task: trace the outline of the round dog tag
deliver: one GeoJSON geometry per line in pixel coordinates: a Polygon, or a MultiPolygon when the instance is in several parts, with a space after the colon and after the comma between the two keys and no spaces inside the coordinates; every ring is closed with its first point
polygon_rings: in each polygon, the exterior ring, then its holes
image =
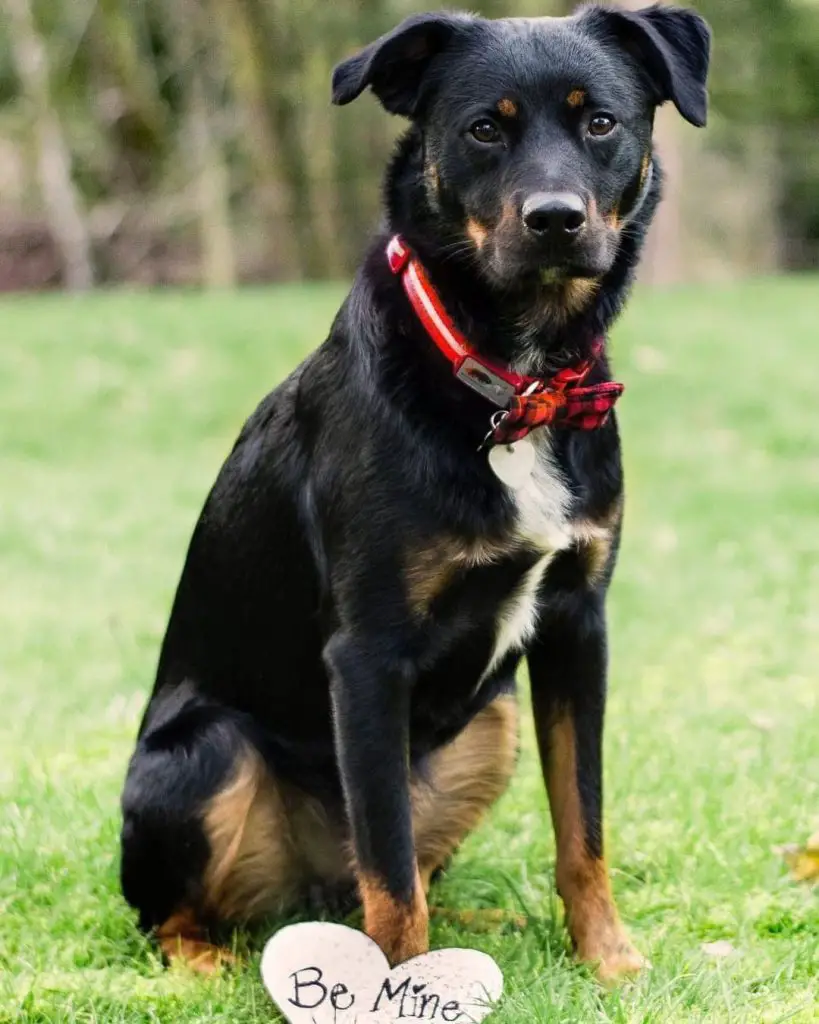
{"type": "Polygon", "coordinates": [[[535,448],[528,438],[524,438],[512,444],[500,444],[490,449],[488,459],[490,467],[496,476],[509,487],[516,489],[524,486],[529,479],[535,466],[536,456],[535,448]]]}

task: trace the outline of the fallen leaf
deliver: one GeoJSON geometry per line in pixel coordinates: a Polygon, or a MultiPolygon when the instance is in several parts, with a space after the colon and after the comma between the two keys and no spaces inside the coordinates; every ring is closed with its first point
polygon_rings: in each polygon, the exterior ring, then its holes
{"type": "Polygon", "coordinates": [[[701,950],[707,955],[714,958],[725,958],[730,956],[736,952],[735,948],[728,940],[719,940],[714,942],[706,943],[701,944],[701,950]]]}
{"type": "Polygon", "coordinates": [[[791,875],[794,880],[800,882],[811,882],[819,885],[819,832],[812,834],[803,847],[792,843],[777,848],[777,852],[782,856],[790,869],[791,875]]]}

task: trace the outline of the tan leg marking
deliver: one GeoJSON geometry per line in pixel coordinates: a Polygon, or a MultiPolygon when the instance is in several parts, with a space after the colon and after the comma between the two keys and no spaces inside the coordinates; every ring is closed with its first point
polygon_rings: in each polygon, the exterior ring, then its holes
{"type": "Polygon", "coordinates": [[[302,792],[283,787],[283,791],[288,810],[291,832],[294,837],[298,857],[301,861],[307,879],[311,881],[319,880],[332,886],[348,882],[352,884],[355,878],[354,865],[354,856],[346,822],[342,820],[333,820],[319,800],[302,792]]]}
{"type": "Polygon", "coordinates": [[[456,538],[442,536],[429,541],[422,547],[408,550],[405,555],[404,570],[405,587],[408,602],[412,611],[419,616],[427,615],[433,602],[450,585],[457,574],[477,566],[490,564],[501,559],[515,549],[516,541],[507,539],[497,542],[485,540],[467,544],[456,538]]]}
{"type": "Polygon", "coordinates": [[[366,933],[378,944],[391,964],[396,965],[428,951],[429,947],[429,914],[420,874],[416,878],[415,892],[410,903],[406,904],[394,898],[379,880],[362,872],[359,876],[359,888],[364,909],[364,924],[366,933]]]}
{"type": "Polygon", "coordinates": [[[258,753],[247,749],[239,758],[232,778],[228,785],[209,802],[203,816],[203,825],[210,844],[211,857],[204,876],[205,910],[220,920],[241,923],[265,914],[280,911],[295,901],[305,874],[305,865],[296,846],[281,788],[270,775],[258,753]]]}
{"type": "Polygon", "coordinates": [[[617,528],[622,517],[623,501],[621,496],[615,500],[609,510],[597,521],[588,520],[578,523],[574,528],[574,533],[578,547],[586,565],[586,582],[590,588],[594,587],[602,577],[608,563],[617,528]]]}
{"type": "Polygon", "coordinates": [[[422,883],[428,891],[431,875],[447,861],[469,833],[476,827],[486,812],[505,790],[515,770],[518,750],[518,709],[514,697],[500,697],[487,707],[449,744],[432,756],[428,781],[418,781],[413,786],[413,820],[416,848],[422,883]]]}
{"type": "Polygon", "coordinates": [[[458,559],[459,547],[457,542],[441,538],[426,547],[408,554],[405,569],[405,577],[408,600],[411,608],[416,614],[426,615],[434,599],[445,590],[458,568],[458,559]]]}
{"type": "Polygon", "coordinates": [[[568,716],[555,720],[550,729],[546,778],[557,844],[556,885],[565,905],[567,925],[579,959],[596,964],[598,977],[605,982],[636,972],[644,965],[644,960],[632,945],[620,921],[612,896],[605,859],[593,857],[588,851],[577,777],[576,743],[573,723],[568,716]]]}
{"type": "Polygon", "coordinates": [[[198,973],[211,975],[215,973],[225,966],[238,964],[237,958],[227,950],[206,941],[204,932],[198,924],[193,911],[185,910],[175,914],[157,930],[156,935],[161,950],[171,964],[179,963],[198,973]]]}
{"type": "Polygon", "coordinates": [[[586,564],[586,577],[587,585],[592,589],[602,577],[607,565],[611,551],[612,541],[611,532],[602,532],[580,543],[580,549],[586,564]]]}

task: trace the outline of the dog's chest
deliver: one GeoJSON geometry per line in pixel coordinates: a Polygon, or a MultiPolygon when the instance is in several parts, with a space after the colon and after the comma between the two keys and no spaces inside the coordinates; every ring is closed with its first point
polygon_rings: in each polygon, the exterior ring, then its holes
{"type": "Polygon", "coordinates": [[[485,679],[509,652],[524,648],[536,631],[539,609],[538,597],[541,583],[550,563],[556,554],[570,546],[574,539],[570,517],[572,498],[566,481],[554,460],[548,434],[542,429],[532,439],[536,456],[533,471],[519,486],[506,488],[508,495],[514,504],[515,513],[513,533],[514,543],[537,552],[537,560],[499,604],[495,618],[494,643],[490,659],[480,679],[485,679]]]}

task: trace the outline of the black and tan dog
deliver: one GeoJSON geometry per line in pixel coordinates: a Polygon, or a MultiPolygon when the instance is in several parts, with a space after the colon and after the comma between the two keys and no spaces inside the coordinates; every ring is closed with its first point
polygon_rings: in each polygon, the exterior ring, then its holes
{"type": "Polygon", "coordinates": [[[192,538],[123,797],[122,882],[125,895],[169,955],[182,954],[207,969],[220,958],[207,929],[281,910],[311,895],[352,894],[363,903],[366,929],[394,963],[427,950],[429,881],[504,790],[516,765],[515,672],[527,657],[537,729],[557,844],[557,881],[577,954],[611,977],[641,964],[617,917],[603,860],[601,746],[606,688],[605,594],[614,566],[623,507],[618,431],[609,410],[620,389],[610,381],[601,339],[623,304],[661,185],[651,140],[655,107],[669,99],[692,124],[705,124],[709,32],[692,11],[660,6],[632,13],[592,5],[569,18],[488,20],[450,13],[417,15],[336,68],[334,102],[349,103],[369,86],[386,108],[411,120],[386,176],[386,231],[372,246],[326,342],[262,402],[245,427],[210,493],[192,538]]]}

